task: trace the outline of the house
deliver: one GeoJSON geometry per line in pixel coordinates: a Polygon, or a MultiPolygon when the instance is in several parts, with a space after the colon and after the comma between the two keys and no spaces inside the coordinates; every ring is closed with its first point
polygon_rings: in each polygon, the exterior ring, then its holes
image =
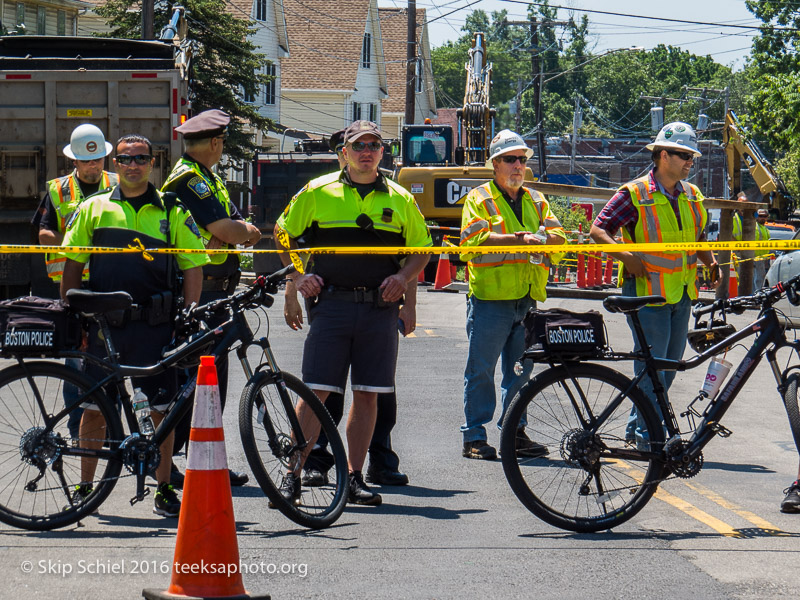
{"type": "Polygon", "coordinates": [[[26,35],[46,35],[73,36],[77,34],[78,13],[91,5],[86,2],[75,0],[52,0],[42,1],[36,0],[20,1],[0,0],[0,22],[7,30],[12,31],[19,25],[24,25],[26,35]]]}
{"type": "Polygon", "coordinates": [[[284,0],[284,8],[291,46],[291,55],[282,61],[282,100],[279,123],[288,130],[280,138],[282,152],[293,149],[293,138],[302,138],[310,135],[326,135],[343,128],[355,119],[369,119],[381,125],[381,104],[387,97],[387,75],[383,49],[380,14],[375,0],[340,0],[334,3],[317,0],[284,0]]]}
{"type": "MultiPolygon", "coordinates": [[[[380,8],[379,11],[388,84],[388,97],[383,101],[381,126],[384,137],[388,139],[400,138],[402,126],[405,122],[405,109],[407,70],[407,49],[408,9],[380,8]]],[[[423,123],[426,118],[434,119],[437,115],[436,111],[431,56],[425,9],[416,9],[416,23],[417,23],[415,116],[414,123],[418,124],[423,123]]]]}

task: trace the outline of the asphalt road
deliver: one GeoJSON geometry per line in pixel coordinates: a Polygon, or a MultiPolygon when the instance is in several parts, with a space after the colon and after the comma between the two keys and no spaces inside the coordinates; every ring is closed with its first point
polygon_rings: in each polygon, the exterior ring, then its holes
{"type": "MultiPolygon", "coordinates": [[[[234,490],[240,559],[250,572],[243,576],[248,591],[282,598],[588,598],[685,597],[696,598],[795,598],[800,591],[800,516],[779,513],[783,489],[795,478],[798,461],[783,408],[767,365],[761,364],[723,421],[734,433],[729,439],[715,439],[706,450],[704,471],[691,480],[668,480],[641,513],[615,531],[583,536],[558,530],[538,520],[519,503],[506,482],[500,462],[471,461],[461,457],[462,387],[466,347],[464,294],[419,293],[418,330],[412,338],[402,339],[397,379],[400,403],[394,443],[412,483],[406,487],[381,488],[385,503],[379,507],[349,507],[334,527],[318,532],[304,531],[271,509],[255,482],[234,490]]],[[[0,598],[138,598],[143,588],[166,588],[169,584],[177,521],[153,516],[150,502],[129,506],[135,483],[131,478],[121,480],[108,501],[80,526],[41,534],[0,526],[0,565],[4,579],[0,598]]],[[[298,374],[304,333],[293,332],[284,325],[280,297],[271,311],[271,339],[282,368],[298,374]]],[[[235,371],[225,422],[229,462],[234,469],[247,470],[236,424],[236,406],[244,376],[235,371]]],[[[678,413],[698,390],[706,370],[700,369],[678,376],[672,395],[678,413]]],[[[618,350],[631,347],[628,329],[619,315],[605,315],[611,343],[618,350]]],[[[552,298],[545,306],[603,310],[598,301],[552,298]]],[[[731,318],[741,326],[755,315],[749,314],[731,318]]],[[[500,432],[490,431],[490,442],[497,445],[500,432]]],[[[739,348],[728,355],[742,357],[739,348]]]]}

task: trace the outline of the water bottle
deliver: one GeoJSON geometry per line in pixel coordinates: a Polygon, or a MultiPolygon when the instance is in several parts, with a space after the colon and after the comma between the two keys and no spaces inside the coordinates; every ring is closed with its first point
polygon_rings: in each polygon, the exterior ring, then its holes
{"type": "Polygon", "coordinates": [[[139,388],[135,388],[132,403],[133,409],[138,422],[140,433],[148,436],[154,434],[154,426],[151,418],[149,401],[145,393],[139,388]]]}
{"type": "MultiPolygon", "coordinates": [[[[540,244],[546,244],[547,240],[547,234],[544,226],[540,226],[539,230],[533,236],[538,240],[540,244]]],[[[540,264],[543,260],[543,254],[529,254],[529,263],[534,264],[540,264]]]]}

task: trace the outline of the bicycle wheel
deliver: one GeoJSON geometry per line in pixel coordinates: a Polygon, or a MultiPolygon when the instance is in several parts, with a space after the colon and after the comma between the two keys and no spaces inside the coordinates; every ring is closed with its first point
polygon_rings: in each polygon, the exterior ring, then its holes
{"type": "Polygon", "coordinates": [[[501,437],[502,464],[511,488],[526,508],[551,525],[576,532],[591,532],[613,528],[634,516],[652,497],[665,468],[659,456],[664,442],[663,430],[649,402],[627,377],[605,366],[593,364],[572,364],[546,370],[525,385],[511,403],[504,419],[501,437]],[[516,453],[517,433],[527,415],[528,436],[548,447],[549,456],[528,459],[516,453]],[[642,450],[636,449],[636,441],[626,441],[626,427],[633,406],[643,419],[650,443],[639,442],[642,450]]]}
{"type": "Polygon", "coordinates": [[[312,443],[304,451],[296,446],[296,437],[280,396],[275,373],[260,371],[249,381],[242,393],[239,414],[240,435],[249,465],[260,486],[275,507],[291,520],[305,527],[316,529],[328,527],[338,519],[344,509],[347,500],[348,468],[345,450],[335,424],[327,410],[311,389],[294,376],[284,372],[282,377],[293,408],[301,398],[308,408],[308,418],[316,421],[317,428],[327,436],[332,465],[327,474],[327,480],[323,485],[303,486],[299,503],[288,502],[279,492],[279,486],[287,472],[294,469],[303,456],[311,450],[312,443]]]}
{"type": "Polygon", "coordinates": [[[9,525],[31,530],[48,530],[63,527],[76,522],[94,511],[108,497],[117,481],[123,463],[113,453],[123,435],[119,416],[102,392],[84,396],[94,383],[79,372],[59,363],[39,361],[10,366],[0,371],[0,521],[9,525]],[[105,426],[105,430],[88,427],[89,419],[80,431],[80,398],[88,399],[98,407],[94,423],[105,426]],[[78,452],[85,455],[89,447],[97,448],[95,476],[81,473],[82,459],[78,452]],[[67,401],[76,402],[69,411],[64,409],[67,401]],[[77,487],[88,483],[89,487],[77,487]]]}

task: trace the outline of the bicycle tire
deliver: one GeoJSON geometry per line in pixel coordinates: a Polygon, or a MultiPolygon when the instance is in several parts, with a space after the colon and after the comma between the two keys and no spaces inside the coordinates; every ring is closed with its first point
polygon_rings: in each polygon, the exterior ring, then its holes
{"type": "Polygon", "coordinates": [[[506,477],[512,489],[522,504],[542,520],[558,528],[578,532],[593,532],[610,529],[628,520],[642,509],[655,492],[665,470],[663,461],[653,453],[644,454],[638,460],[635,442],[626,442],[626,424],[633,405],[639,411],[649,435],[650,447],[657,451],[663,447],[664,431],[650,403],[637,387],[630,388],[631,379],[618,372],[602,365],[582,363],[548,369],[528,382],[511,402],[503,423],[501,437],[501,458],[506,477]],[[518,456],[516,449],[517,433],[524,415],[528,415],[527,432],[532,439],[548,447],[549,455],[537,458],[518,456]],[[615,397],[629,388],[631,392],[604,420],[593,427],[589,421],[601,415],[615,397]],[[620,458],[616,451],[624,451],[628,456],[620,458]],[[580,416],[575,404],[581,407],[580,416]]]}
{"type": "Polygon", "coordinates": [[[320,529],[330,526],[339,518],[346,504],[349,476],[346,453],[335,423],[322,403],[310,388],[290,374],[283,372],[282,377],[287,389],[292,396],[292,405],[296,406],[297,400],[302,399],[319,422],[329,442],[329,450],[333,458],[333,466],[328,472],[326,485],[310,487],[303,486],[299,506],[287,501],[279,492],[279,487],[289,466],[295,464],[300,457],[301,451],[290,452],[293,440],[292,428],[278,392],[276,375],[268,371],[260,371],[248,382],[243,391],[240,404],[239,417],[240,436],[249,465],[256,479],[273,506],[297,524],[312,529],[320,529]],[[264,421],[269,421],[275,430],[275,439],[271,439],[264,425],[258,423],[258,411],[263,404],[266,411],[264,421]],[[272,441],[277,453],[269,446],[272,441]]]}
{"type": "Polygon", "coordinates": [[[800,379],[800,374],[796,373],[792,373],[787,378],[785,384],[785,391],[783,400],[789,421],[792,434],[798,452],[800,452],[800,411],[798,408],[798,382],[800,379]]]}
{"type": "Polygon", "coordinates": [[[99,457],[92,485],[94,490],[85,499],[71,500],[74,490],[81,481],[81,456],[72,452],[72,448],[85,445],[91,440],[115,447],[122,438],[122,427],[119,415],[104,393],[97,391],[87,398],[96,405],[106,424],[105,432],[94,439],[92,432],[84,432],[84,438],[74,437],[69,432],[69,416],[81,408],[79,404],[56,420],[51,418],[65,408],[65,394],[79,393],[84,395],[94,382],[79,372],[60,363],[38,361],[10,366],[0,371],[0,521],[11,526],[38,531],[55,529],[73,524],[95,511],[109,495],[117,482],[122,466],[120,458],[109,458],[107,448],[104,457],[99,457]],[[42,407],[37,402],[37,392],[41,399],[42,407]]]}

